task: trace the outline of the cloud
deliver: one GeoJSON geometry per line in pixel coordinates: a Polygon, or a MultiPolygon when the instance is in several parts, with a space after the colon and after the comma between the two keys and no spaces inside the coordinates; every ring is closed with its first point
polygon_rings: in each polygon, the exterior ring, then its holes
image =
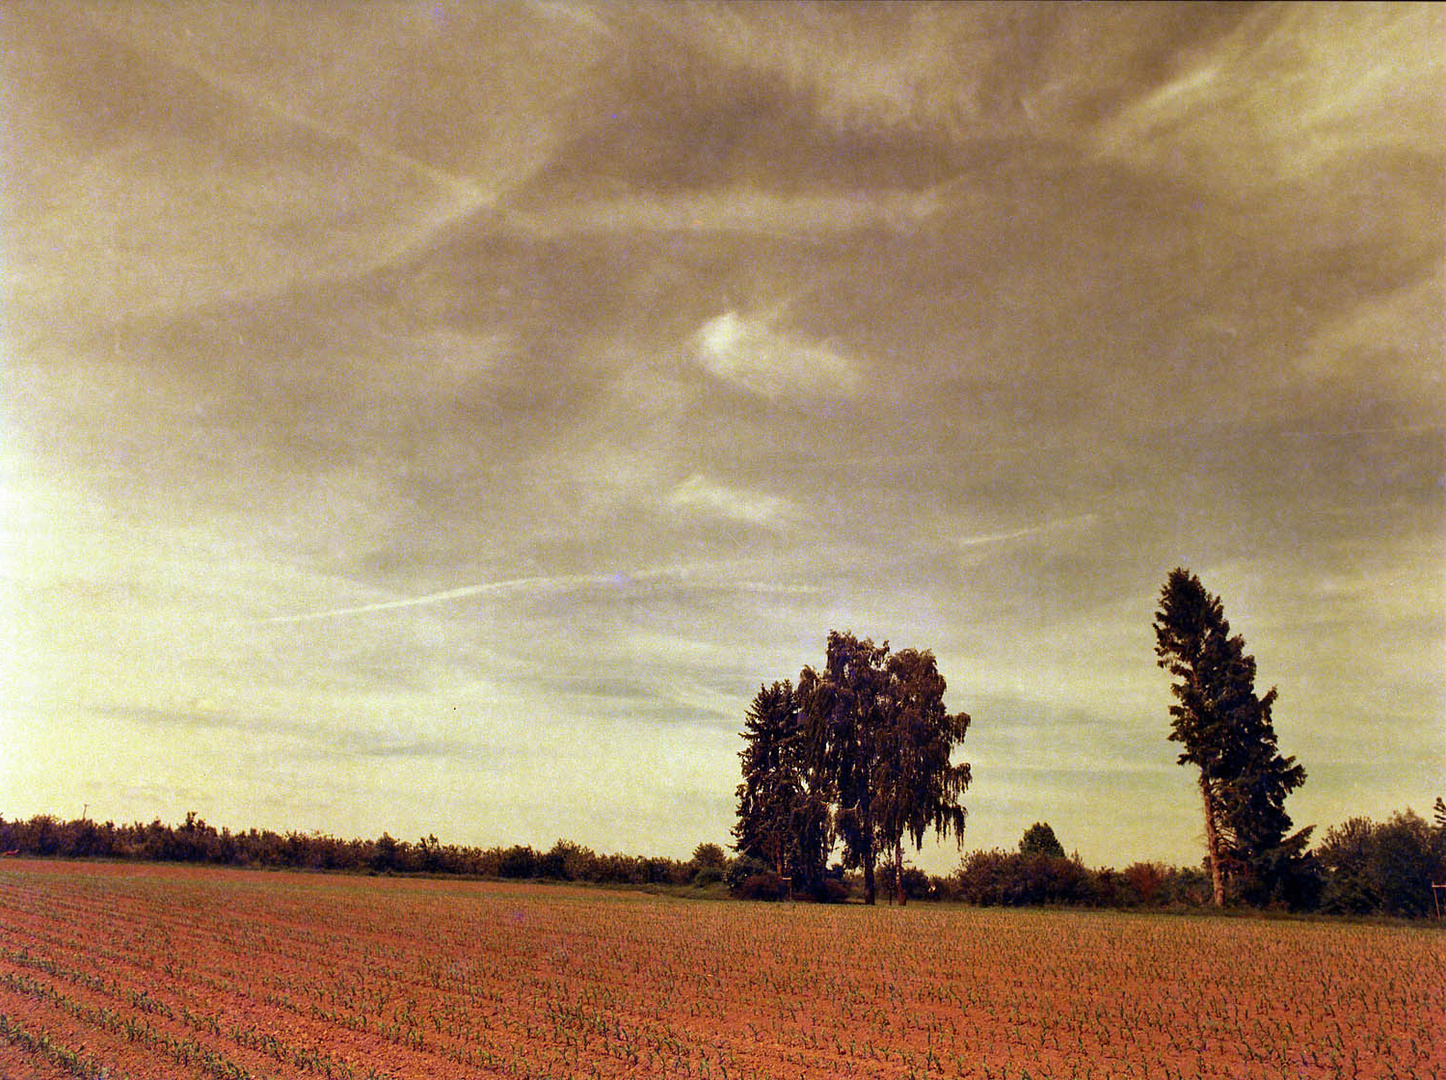
{"type": "Polygon", "coordinates": [[[180,708],[114,705],[92,707],[90,711],[96,716],[106,719],[123,721],[146,727],[177,728],[188,730],[209,729],[246,731],[258,726],[254,719],[244,718],[227,711],[213,708],[206,702],[198,700],[180,708]]]}
{"type": "Polygon", "coordinates": [[[857,395],[863,379],[856,363],[839,351],[824,344],[774,330],[770,318],[750,317],[731,310],[707,320],[697,331],[692,342],[699,365],[717,378],[769,399],[797,395],[812,397],[851,397],[857,395]]]}
{"type": "Polygon", "coordinates": [[[14,211],[4,239],[18,281],[0,384],[11,533],[0,543],[9,702],[0,706],[0,788],[42,810],[146,777],[141,813],[229,807],[230,820],[514,841],[577,839],[650,848],[726,837],[739,721],[753,689],[820,659],[830,627],[935,650],[957,706],[974,713],[970,841],[1010,843],[1043,813],[1089,853],[1195,854],[1172,840],[1175,795],[1189,816],[1189,777],[1163,738],[1169,682],[1153,665],[1150,618],[1161,577],[1179,562],[1201,571],[1281,692],[1281,745],[1304,760],[1329,813],[1417,798],[1442,741],[1441,262],[1440,16],[1428,5],[1326,10],[1227,5],[1218,9],[944,5],[351,7],[138,4],[14,8],[14,211]],[[1373,760],[1369,784],[1318,763],[1373,760]]]}
{"type": "Polygon", "coordinates": [[[731,487],[717,483],[698,473],[694,473],[675,487],[669,497],[669,504],[675,508],[700,510],[746,524],[765,524],[778,518],[787,506],[785,500],[755,491],[731,487]]]}
{"type": "Polygon", "coordinates": [[[1029,537],[1061,533],[1077,534],[1086,531],[1098,522],[1098,514],[1086,514],[1017,529],[961,536],[954,541],[961,548],[970,548],[992,545],[1029,537]]]}

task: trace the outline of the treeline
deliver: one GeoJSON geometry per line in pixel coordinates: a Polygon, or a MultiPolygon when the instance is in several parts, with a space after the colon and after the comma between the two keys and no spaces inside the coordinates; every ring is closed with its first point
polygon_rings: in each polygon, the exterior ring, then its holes
{"type": "Polygon", "coordinates": [[[182,825],[174,826],[161,822],[119,824],[83,819],[63,821],[44,813],[23,821],[8,821],[0,815],[0,853],[42,857],[91,858],[207,864],[237,867],[385,874],[435,874],[497,879],[542,879],[617,885],[684,885],[721,882],[728,859],[719,845],[701,844],[691,860],[598,853],[563,839],[544,852],[525,845],[485,848],[440,843],[433,834],[412,843],[383,834],[375,839],[341,839],[323,834],[250,829],[236,832],[216,828],[190,812],[182,825]]]}
{"type": "MultiPolygon", "coordinates": [[[[537,880],[607,885],[684,887],[747,899],[780,900],[790,896],[787,884],[770,865],[745,855],[730,857],[718,844],[700,843],[689,860],[599,853],[564,839],[542,852],[524,844],[483,848],[443,844],[430,835],[413,843],[383,834],[375,839],[341,839],[317,833],[216,829],[193,813],[178,827],[158,821],[121,825],[84,819],[65,821],[44,814],[17,822],[0,817],[0,853],[26,856],[134,860],[366,874],[426,874],[502,880],[537,880]]],[[[1038,822],[1025,833],[1016,851],[976,851],[965,856],[954,874],[935,877],[914,866],[882,865],[878,883],[885,897],[1006,907],[1055,906],[1131,909],[1188,909],[1212,907],[1212,883],[1208,870],[1138,861],[1122,869],[1086,867],[1078,857],[1067,857],[1049,825],[1038,822]]],[[[1438,797],[1430,823],[1408,808],[1379,823],[1359,816],[1329,830],[1307,861],[1317,884],[1308,910],[1329,914],[1435,917],[1432,884],[1446,884],[1446,804],[1438,797]]],[[[839,903],[862,897],[862,876],[835,862],[826,872],[826,886],[815,898],[839,903]]]]}
{"type": "MultiPolygon", "coordinates": [[[[1214,906],[1213,884],[1207,863],[1199,868],[1182,868],[1141,861],[1120,870],[1087,868],[1076,858],[1067,858],[1048,824],[1032,825],[1015,852],[979,851],[966,856],[955,876],[933,879],[906,868],[903,884],[913,898],[957,901],[984,906],[1060,905],[1117,908],[1185,908],[1214,906]]],[[[1265,906],[1335,915],[1381,915],[1409,918],[1437,916],[1433,884],[1446,885],[1446,804],[1438,796],[1430,823],[1409,808],[1381,823],[1360,816],[1328,830],[1321,844],[1299,862],[1307,884],[1299,902],[1265,906]]],[[[1446,913],[1446,890],[1441,890],[1441,910],[1446,913]]]]}

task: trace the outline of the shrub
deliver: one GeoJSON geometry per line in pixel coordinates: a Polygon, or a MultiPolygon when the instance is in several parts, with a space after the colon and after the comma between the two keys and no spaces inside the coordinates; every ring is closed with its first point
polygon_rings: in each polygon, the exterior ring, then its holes
{"type": "Polygon", "coordinates": [[[765,863],[760,860],[748,855],[741,855],[729,861],[725,874],[724,879],[730,891],[737,892],[742,888],[744,882],[751,877],[757,876],[771,872],[771,868],[765,863]]]}
{"type": "Polygon", "coordinates": [[[536,874],[537,856],[531,846],[515,845],[501,851],[497,871],[499,877],[514,879],[531,878],[536,874]]]}
{"type": "Polygon", "coordinates": [[[1358,816],[1328,831],[1316,855],[1326,877],[1320,907],[1331,913],[1358,913],[1377,912],[1400,916],[1421,916],[1433,913],[1432,882],[1446,880],[1446,860],[1438,832],[1408,808],[1380,824],[1358,816]]]}
{"type": "Polygon", "coordinates": [[[744,880],[736,891],[737,896],[742,899],[751,900],[776,901],[785,899],[788,894],[788,887],[780,876],[772,872],[766,872],[751,875],[744,880]]]}
{"type": "Polygon", "coordinates": [[[1040,904],[1095,904],[1098,899],[1092,874],[1080,864],[1070,859],[1040,854],[1023,854],[995,850],[986,852],[976,852],[967,857],[958,874],[960,897],[967,902],[985,906],[1020,906],[1040,904]]]}

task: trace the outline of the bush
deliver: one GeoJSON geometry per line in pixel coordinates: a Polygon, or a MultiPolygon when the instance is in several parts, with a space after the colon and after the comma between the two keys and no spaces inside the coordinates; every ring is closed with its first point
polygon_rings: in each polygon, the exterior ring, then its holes
{"type": "MultiPolygon", "coordinates": [[[[903,867],[902,876],[905,896],[909,900],[924,900],[930,898],[932,891],[929,877],[922,869],[907,865],[903,867]]],[[[892,903],[897,895],[894,868],[890,863],[880,867],[878,877],[878,889],[880,898],[892,903]]]]}
{"type": "Polygon", "coordinates": [[[724,873],[724,880],[730,891],[737,892],[742,888],[743,884],[747,879],[772,872],[772,868],[760,860],[749,855],[740,855],[729,862],[724,873]]]}
{"type": "Polygon", "coordinates": [[[501,851],[497,871],[499,877],[513,879],[531,878],[536,874],[537,858],[535,851],[530,846],[515,845],[501,851]]]}
{"type": "Polygon", "coordinates": [[[788,886],[778,874],[771,872],[750,875],[744,880],[736,891],[737,897],[747,900],[778,901],[785,899],[788,895],[788,886]]]}
{"type": "Polygon", "coordinates": [[[1446,880],[1446,857],[1441,833],[1408,808],[1379,824],[1362,817],[1354,818],[1328,831],[1316,855],[1326,877],[1320,907],[1330,913],[1361,914],[1375,912],[1398,916],[1417,917],[1435,913],[1431,883],[1446,880]]]}
{"type": "Polygon", "coordinates": [[[695,871],[690,883],[697,888],[704,888],[721,883],[724,879],[724,869],[717,866],[705,865],[695,871]]]}
{"type": "Polygon", "coordinates": [[[1041,904],[1093,904],[1099,901],[1092,874],[1082,865],[1070,859],[1040,854],[1021,854],[995,850],[975,853],[967,857],[958,874],[960,898],[967,902],[984,906],[1021,906],[1041,904]]]}

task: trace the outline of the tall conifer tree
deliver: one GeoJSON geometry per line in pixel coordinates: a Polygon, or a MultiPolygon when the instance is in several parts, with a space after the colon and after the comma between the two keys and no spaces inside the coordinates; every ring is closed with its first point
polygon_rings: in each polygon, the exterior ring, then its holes
{"type": "Polygon", "coordinates": [[[786,680],[760,689],[745,714],[745,748],[740,753],[743,781],[737,789],[738,819],[733,831],[738,851],[767,863],[779,876],[790,878],[794,889],[815,894],[822,885],[827,852],[833,841],[828,829],[828,794],[820,789],[821,777],[809,732],[801,723],[797,694],[791,683],[786,680]]]}
{"type": "Polygon", "coordinates": [[[1278,696],[1274,687],[1262,697],[1255,693],[1256,660],[1244,651],[1244,638],[1232,635],[1219,598],[1209,593],[1196,576],[1178,567],[1167,578],[1154,619],[1157,663],[1174,675],[1171,740],[1183,744],[1178,763],[1198,766],[1207,851],[1215,904],[1224,904],[1228,885],[1240,899],[1255,903],[1292,898],[1293,881],[1302,876],[1301,864],[1311,828],[1286,836],[1292,821],[1283,807],[1286,796],[1305,781],[1305,768],[1279,753],[1270,710],[1278,696]]]}

